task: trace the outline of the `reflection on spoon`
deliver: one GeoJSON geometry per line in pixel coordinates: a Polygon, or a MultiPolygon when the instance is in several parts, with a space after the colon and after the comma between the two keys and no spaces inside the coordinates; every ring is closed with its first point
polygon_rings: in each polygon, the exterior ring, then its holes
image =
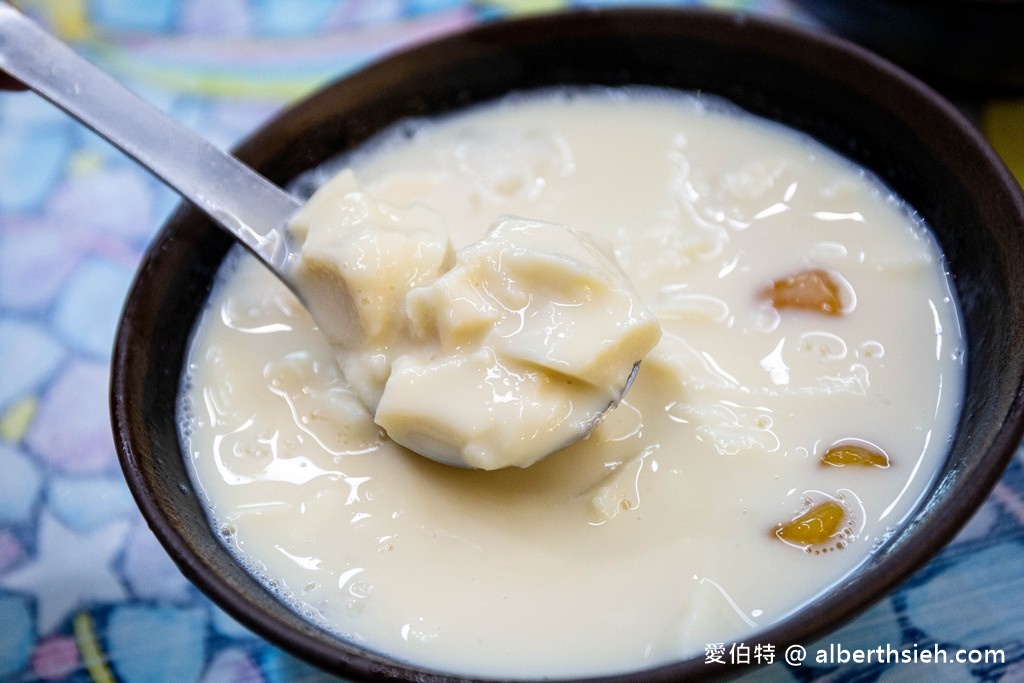
{"type": "MultiPolygon", "coordinates": [[[[342,289],[321,291],[311,286],[300,249],[314,240],[312,233],[293,234],[292,221],[304,204],[234,158],[145,102],[5,2],[0,0],[0,70],[32,89],[112,143],[208,215],[234,239],[245,246],[299,297],[331,340],[343,339],[343,351],[351,356],[366,352],[365,339],[374,340],[374,334],[353,334],[357,324],[368,330],[357,306],[326,305],[351,295],[342,276],[333,279],[342,289]],[[354,313],[346,318],[339,317],[340,312],[354,313]]],[[[451,457],[452,452],[467,453],[466,444],[448,443],[443,451],[429,447],[437,438],[424,439],[421,425],[407,421],[410,415],[427,416],[408,409],[409,397],[398,397],[403,407],[377,419],[396,440],[426,456],[446,463],[491,468],[514,464],[527,465],[561,446],[585,437],[630,386],[638,358],[630,357],[627,362],[617,358],[620,381],[610,399],[583,414],[574,413],[568,435],[563,427],[551,441],[528,434],[527,453],[475,461],[451,457]],[[403,435],[416,433],[420,437],[403,439],[403,435]]],[[[359,378],[346,370],[366,406],[375,410],[384,390],[359,391],[359,378]]],[[[543,368],[543,356],[551,349],[538,337],[527,361],[543,368]]],[[[455,407],[439,411],[446,424],[460,424],[465,416],[455,407]]],[[[392,366],[388,363],[376,373],[389,381],[392,366]]],[[[331,276],[353,268],[351,261],[331,276]]],[[[414,391],[412,397],[437,405],[433,398],[421,399],[414,391]]]]}

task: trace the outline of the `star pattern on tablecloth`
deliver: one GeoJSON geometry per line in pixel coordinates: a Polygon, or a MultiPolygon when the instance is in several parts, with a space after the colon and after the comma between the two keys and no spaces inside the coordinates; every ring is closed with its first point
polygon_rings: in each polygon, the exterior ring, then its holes
{"type": "Polygon", "coordinates": [[[103,604],[124,600],[128,594],[117,574],[113,559],[123,547],[130,526],[129,522],[121,520],[113,522],[89,533],[71,531],[48,511],[44,511],[40,518],[35,552],[30,560],[0,577],[0,587],[31,596],[36,603],[36,631],[41,636],[53,632],[76,610],[98,603],[103,604]]]}

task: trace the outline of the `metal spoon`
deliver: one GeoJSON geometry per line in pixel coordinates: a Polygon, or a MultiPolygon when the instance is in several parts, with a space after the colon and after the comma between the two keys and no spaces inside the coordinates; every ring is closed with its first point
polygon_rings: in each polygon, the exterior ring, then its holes
{"type": "Polygon", "coordinates": [[[285,267],[292,257],[284,227],[301,202],[131,92],[4,1],[0,0],[0,68],[14,77],[116,146],[208,215],[295,289],[285,267]]]}
{"type": "MultiPolygon", "coordinates": [[[[113,78],[63,44],[5,1],[0,0],[0,71],[5,71],[110,142],[200,209],[265,264],[303,301],[302,289],[292,276],[291,267],[298,259],[287,230],[287,222],[300,207],[302,202],[122,86],[113,78]]],[[[620,400],[614,400],[606,409],[593,415],[570,444],[586,436],[620,400]]],[[[331,322],[322,315],[314,315],[321,329],[328,329],[331,322]]],[[[619,397],[625,394],[637,373],[635,365],[619,397]]]]}

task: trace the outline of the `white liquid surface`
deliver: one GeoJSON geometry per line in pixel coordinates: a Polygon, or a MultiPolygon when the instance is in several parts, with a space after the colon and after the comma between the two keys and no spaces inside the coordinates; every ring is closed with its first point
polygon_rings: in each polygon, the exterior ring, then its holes
{"type": "Polygon", "coordinates": [[[625,400],[589,438],[525,470],[467,471],[431,463],[388,442],[344,383],[329,347],[287,291],[244,254],[228,268],[195,334],[182,394],[182,429],[194,477],[230,547],[287,599],[326,627],[380,652],[446,672],[483,676],[552,677],[624,672],[704,652],[706,644],[741,640],[781,619],[856,569],[918,503],[945,457],[962,396],[964,340],[940,253],[928,232],[885,189],[822,147],[772,125],[679,98],[633,92],[525,99],[425,126],[349,160],[367,191],[398,205],[420,200],[445,215],[456,248],[477,240],[500,214],[520,215],[594,232],[612,240],[618,259],[665,331],[625,400]],[[772,309],[758,294],[774,280],[811,267],[831,271],[844,286],[842,316],[772,309]],[[850,537],[810,551],[784,544],[771,533],[776,526],[828,497],[841,499],[851,515],[850,537]],[[874,444],[892,460],[889,468],[824,467],[818,460],[825,449],[847,439],[874,444]]]}

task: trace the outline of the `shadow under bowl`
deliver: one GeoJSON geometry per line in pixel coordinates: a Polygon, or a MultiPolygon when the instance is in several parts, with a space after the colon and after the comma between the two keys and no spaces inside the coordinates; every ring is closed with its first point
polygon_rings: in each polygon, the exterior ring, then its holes
{"type": "MultiPolygon", "coordinates": [[[[440,114],[515,91],[561,84],[646,84],[718,94],[755,114],[806,132],[876,174],[916,209],[932,227],[946,255],[960,299],[968,342],[967,384],[960,422],[947,459],[930,493],[909,520],[860,569],[797,614],[746,641],[784,645],[822,636],[873,603],[931,558],[955,533],[985,498],[1021,440],[1024,361],[1024,201],[1019,187],[970,124],[948,102],[888,63],[844,41],[764,20],[708,10],[600,10],[542,16],[484,26],[392,56],[320,91],[261,128],[237,149],[237,156],[280,185],[353,147],[397,120],[440,114]]],[[[191,331],[231,241],[196,209],[185,205],[172,216],[147,252],[127,301],[115,346],[111,389],[112,419],[120,460],[131,491],[149,524],[184,574],[233,617],[274,644],[327,671],[358,678],[446,679],[347,643],[315,627],[282,604],[236,562],[209,525],[202,499],[194,491],[182,456],[175,413],[180,376],[191,331]]],[[[654,681],[723,674],[725,667],[707,667],[702,656],[614,679],[654,681]]]]}

